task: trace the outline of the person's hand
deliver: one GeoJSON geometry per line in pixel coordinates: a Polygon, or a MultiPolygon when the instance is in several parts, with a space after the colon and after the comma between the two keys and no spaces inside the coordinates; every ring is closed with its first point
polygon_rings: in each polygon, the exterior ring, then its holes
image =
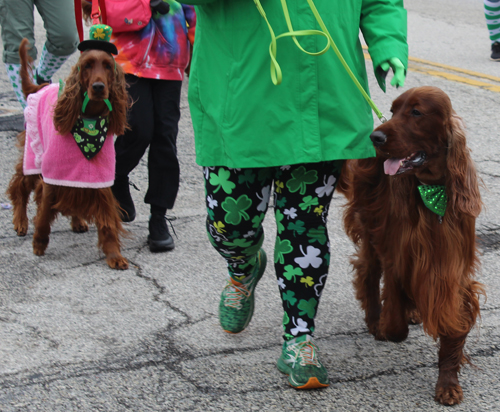
{"type": "Polygon", "coordinates": [[[381,64],[381,68],[384,72],[388,72],[390,67],[393,69],[394,75],[391,81],[391,85],[397,87],[403,87],[404,85],[406,75],[404,65],[398,58],[394,57],[381,64]]]}

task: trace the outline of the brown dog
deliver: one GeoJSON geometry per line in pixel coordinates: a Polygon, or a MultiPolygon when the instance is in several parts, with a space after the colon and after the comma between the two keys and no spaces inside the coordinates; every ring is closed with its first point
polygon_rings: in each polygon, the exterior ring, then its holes
{"type": "MultiPolygon", "coordinates": [[[[36,255],[44,255],[49,242],[50,227],[58,213],[71,217],[71,225],[74,232],[84,232],[88,230],[87,222],[96,224],[98,231],[98,246],[104,251],[109,267],[117,269],[128,269],[128,261],[120,254],[120,241],[119,236],[125,233],[121,223],[118,205],[107,182],[108,187],[90,188],[47,183],[49,176],[44,173],[43,179],[37,173],[25,175],[26,161],[24,157],[26,132],[21,132],[18,137],[20,148],[23,153],[17,165],[7,191],[13,205],[13,220],[14,228],[19,236],[26,235],[28,228],[27,206],[31,192],[35,191],[37,210],[33,240],[33,250],[36,255]]],[[[100,50],[87,50],[82,53],[77,63],[73,68],[64,88],[46,122],[52,124],[56,131],[52,136],[43,136],[43,154],[40,168],[44,168],[43,161],[48,146],[60,144],[76,145],[69,134],[82,114],[86,91],[88,98],[84,112],[85,119],[108,118],[108,136],[115,134],[122,134],[127,126],[126,115],[128,104],[124,74],[120,66],[116,65],[110,53],[100,50]],[[105,98],[113,107],[110,113],[105,98]]],[[[28,42],[25,38],[20,46],[22,89],[28,101],[28,110],[30,110],[30,101],[41,99],[51,91],[48,84],[36,85],[31,81],[29,72],[31,63],[27,52],[28,42]]],[[[83,154],[78,153],[78,158],[83,160],[89,168],[105,159],[103,150],[90,160],[83,159],[83,154]]],[[[112,154],[112,180],[114,177],[114,151],[107,151],[112,154]]],[[[112,136],[107,139],[108,145],[113,145],[112,136]]],[[[68,168],[77,167],[66,161],[68,168]]]]}
{"type": "Polygon", "coordinates": [[[425,332],[440,342],[439,355],[439,375],[435,392],[435,400],[446,405],[458,404],[464,398],[457,374],[462,364],[468,360],[463,351],[464,343],[480,312],[478,296],[484,293],[482,285],[473,279],[479,264],[476,244],[475,221],[482,207],[476,171],[467,146],[462,120],[453,111],[449,97],[440,89],[433,87],[420,87],[406,91],[392,103],[393,118],[377,128],[370,136],[376,149],[376,158],[346,161],[338,189],[346,195],[348,201],[344,215],[345,230],[356,246],[356,253],[351,262],[354,266],[356,298],[360,301],[369,331],[377,340],[402,341],[408,336],[408,323],[421,320],[425,332]],[[381,280],[384,287],[380,293],[381,280]]]}

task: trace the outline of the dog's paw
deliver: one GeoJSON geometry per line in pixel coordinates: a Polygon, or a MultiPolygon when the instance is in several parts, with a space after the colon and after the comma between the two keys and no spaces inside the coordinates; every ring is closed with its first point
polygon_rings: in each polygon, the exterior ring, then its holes
{"type": "Polygon", "coordinates": [[[48,245],[49,241],[48,239],[37,239],[34,237],[32,245],[33,247],[33,253],[38,256],[43,256],[48,245]]]}
{"type": "Polygon", "coordinates": [[[463,399],[463,392],[461,386],[458,384],[451,384],[444,387],[440,386],[436,386],[436,391],[435,400],[440,403],[444,405],[455,405],[460,403],[463,399]]]}
{"type": "Polygon", "coordinates": [[[107,262],[110,268],[120,270],[125,270],[129,268],[128,260],[122,256],[118,256],[120,257],[109,257],[107,258],[107,262]]]}
{"type": "Polygon", "coordinates": [[[27,224],[25,225],[19,225],[14,227],[15,232],[16,230],[17,236],[23,237],[26,236],[26,235],[28,231],[28,226],[27,224]]]}
{"type": "Polygon", "coordinates": [[[408,317],[409,321],[407,322],[411,325],[417,325],[422,323],[422,319],[420,313],[418,312],[419,311],[415,309],[410,311],[409,310],[408,317]]]}
{"type": "Polygon", "coordinates": [[[71,227],[73,232],[78,233],[84,233],[88,231],[89,229],[87,222],[85,222],[85,220],[73,216],[71,219],[71,227]]]}
{"type": "Polygon", "coordinates": [[[25,219],[16,219],[13,221],[14,227],[15,232],[16,230],[17,236],[23,236],[27,235],[29,223],[28,225],[28,220],[27,218],[25,219]]]}

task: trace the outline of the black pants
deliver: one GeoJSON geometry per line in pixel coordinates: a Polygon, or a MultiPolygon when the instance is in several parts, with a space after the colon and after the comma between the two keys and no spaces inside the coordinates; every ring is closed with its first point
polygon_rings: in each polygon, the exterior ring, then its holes
{"type": "Polygon", "coordinates": [[[182,81],[175,81],[141,78],[127,74],[126,79],[128,86],[128,91],[134,103],[128,115],[128,119],[131,129],[126,131],[124,135],[118,137],[115,142],[116,158],[116,173],[117,179],[127,176],[136,167],[149,145],[148,166],[148,189],[145,196],[145,203],[170,209],[173,208],[178,191],[180,170],[177,155],[176,141],[178,132],[178,124],[180,117],[180,98],[182,81]]]}

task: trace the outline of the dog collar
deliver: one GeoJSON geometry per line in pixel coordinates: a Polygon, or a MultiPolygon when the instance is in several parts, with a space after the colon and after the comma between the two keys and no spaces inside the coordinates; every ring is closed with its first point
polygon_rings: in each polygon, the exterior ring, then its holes
{"type": "Polygon", "coordinates": [[[444,185],[419,185],[418,188],[422,199],[426,207],[441,217],[443,217],[445,213],[448,201],[448,197],[446,193],[446,189],[444,185]]]}
{"type": "Polygon", "coordinates": [[[100,116],[96,119],[83,119],[80,117],[71,131],[75,141],[83,154],[89,161],[100,151],[104,144],[108,130],[108,116],[104,118],[100,116]]]}
{"type": "MultiPolygon", "coordinates": [[[[84,94],[84,100],[82,106],[82,113],[85,113],[86,108],[90,100],[86,91],[84,94]]],[[[111,112],[112,110],[112,106],[109,100],[110,99],[104,99],[104,101],[107,106],[109,111],[111,112]]]]}

